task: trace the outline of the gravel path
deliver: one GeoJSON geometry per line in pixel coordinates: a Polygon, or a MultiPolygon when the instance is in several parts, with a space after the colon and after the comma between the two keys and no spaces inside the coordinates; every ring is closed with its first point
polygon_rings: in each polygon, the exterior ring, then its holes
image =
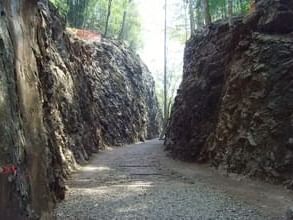
{"type": "MultiPolygon", "coordinates": [[[[92,160],[90,164],[82,168],[80,172],[72,176],[72,179],[68,182],[69,188],[65,201],[59,204],[56,210],[56,215],[58,220],[69,219],[86,220],[131,219],[152,219],[156,220],[163,219],[192,219],[205,220],[228,219],[232,220],[241,219],[254,220],[283,219],[283,218],[267,211],[271,208],[265,205],[266,209],[251,203],[250,200],[258,201],[248,196],[247,199],[232,193],[227,190],[223,190],[222,180],[219,179],[221,187],[216,187],[218,185],[211,183],[214,175],[204,176],[195,170],[193,175],[187,172],[193,172],[194,169],[183,165],[179,162],[173,161],[165,156],[160,142],[156,140],[144,143],[131,145],[121,148],[114,148],[100,153],[92,160]]],[[[262,204],[264,197],[260,196],[258,203],[262,204]]],[[[227,184],[226,188],[229,188],[229,180],[225,180],[227,184]]]]}

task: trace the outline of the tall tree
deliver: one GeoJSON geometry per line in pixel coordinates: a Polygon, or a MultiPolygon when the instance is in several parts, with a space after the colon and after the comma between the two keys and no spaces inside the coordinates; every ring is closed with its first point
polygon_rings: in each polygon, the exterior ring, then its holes
{"type": "Polygon", "coordinates": [[[202,0],[197,0],[196,5],[196,19],[197,29],[201,28],[203,26],[203,22],[202,9],[202,0]]]}
{"type": "Polygon", "coordinates": [[[184,22],[185,36],[185,41],[189,40],[188,39],[188,17],[187,13],[188,14],[187,12],[188,8],[187,10],[188,6],[188,2],[185,1],[187,0],[184,0],[184,22]]]}
{"type": "Polygon", "coordinates": [[[141,20],[139,14],[138,5],[135,1],[131,0],[131,4],[129,4],[130,0],[116,0],[115,2],[112,0],[109,5],[109,0],[50,0],[59,10],[61,14],[65,16],[69,26],[76,28],[93,30],[104,34],[106,29],[107,29],[106,37],[119,38],[119,36],[125,40],[132,49],[136,50],[142,46],[141,31],[141,20]],[[127,12],[124,16],[124,13],[127,5],[128,5],[127,12]],[[125,17],[124,23],[122,18],[125,17]]]}
{"type": "Polygon", "coordinates": [[[108,29],[110,17],[111,15],[112,1],[113,0],[108,0],[108,9],[107,13],[106,22],[104,34],[105,38],[107,35],[108,29]]]}
{"type": "Polygon", "coordinates": [[[229,25],[232,26],[232,22],[233,10],[233,0],[226,0],[228,1],[227,5],[228,3],[228,13],[229,21],[229,25]]]}
{"type": "Polygon", "coordinates": [[[86,12],[89,0],[78,0],[74,1],[70,0],[67,0],[68,9],[67,16],[68,21],[71,26],[81,28],[83,25],[85,21],[86,17],[86,12]]]}
{"type": "Polygon", "coordinates": [[[164,27],[164,126],[163,133],[164,135],[165,131],[167,125],[168,115],[167,96],[167,5],[167,0],[165,0],[165,10],[164,27]]]}
{"type": "Polygon", "coordinates": [[[209,9],[209,0],[202,0],[203,6],[203,10],[205,19],[205,23],[206,25],[210,25],[211,23],[211,17],[209,9]]]}
{"type": "Polygon", "coordinates": [[[128,0],[125,6],[124,12],[123,15],[121,27],[118,38],[120,40],[124,39],[125,29],[126,20],[128,11],[129,9],[129,5],[131,4],[132,0],[128,0]]]}
{"type": "Polygon", "coordinates": [[[239,5],[241,14],[244,14],[245,13],[244,6],[244,1],[242,0],[238,0],[239,5]]]}
{"type": "Polygon", "coordinates": [[[194,1],[196,0],[189,0],[188,5],[189,5],[189,9],[190,25],[190,29],[191,37],[194,33],[195,26],[194,15],[194,1]]]}

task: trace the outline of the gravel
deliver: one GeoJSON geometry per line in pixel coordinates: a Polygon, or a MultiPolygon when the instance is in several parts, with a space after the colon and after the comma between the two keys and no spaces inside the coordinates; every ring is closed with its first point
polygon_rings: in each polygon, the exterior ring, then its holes
{"type": "Polygon", "coordinates": [[[128,219],[152,219],[156,220],[161,219],[178,219],[219,220],[223,219],[228,220],[278,220],[283,218],[272,217],[255,207],[250,206],[246,201],[239,201],[232,196],[201,181],[185,176],[160,163],[165,155],[154,150],[162,145],[157,141],[152,141],[146,143],[108,150],[97,155],[90,164],[82,168],[80,172],[74,175],[68,183],[69,187],[66,198],[56,209],[56,216],[58,220],[68,219],[89,220],[102,220],[115,219],[119,220],[128,219]]]}

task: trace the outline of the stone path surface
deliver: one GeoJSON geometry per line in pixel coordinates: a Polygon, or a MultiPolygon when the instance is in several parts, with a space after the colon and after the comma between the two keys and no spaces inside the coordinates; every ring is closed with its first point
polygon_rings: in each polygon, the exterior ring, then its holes
{"type": "Polygon", "coordinates": [[[227,177],[206,166],[202,166],[175,161],[167,157],[159,140],[153,140],[145,143],[131,145],[120,148],[114,148],[108,149],[96,155],[88,165],[83,167],[68,181],[69,188],[65,200],[56,207],[56,216],[58,220],[104,220],[144,219],[163,220],[182,219],[215,220],[220,219],[235,220],[239,219],[254,220],[278,220],[283,219],[287,204],[293,204],[293,197],[290,191],[286,192],[281,188],[255,182],[239,177],[227,177]]]}

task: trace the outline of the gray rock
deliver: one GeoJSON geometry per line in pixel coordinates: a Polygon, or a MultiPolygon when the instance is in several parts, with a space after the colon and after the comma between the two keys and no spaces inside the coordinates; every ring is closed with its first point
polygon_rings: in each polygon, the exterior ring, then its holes
{"type": "Polygon", "coordinates": [[[288,209],[286,213],[286,220],[293,220],[293,207],[292,207],[288,208],[288,209]]]}
{"type": "Polygon", "coordinates": [[[161,124],[161,115],[155,93],[154,81],[149,71],[138,55],[121,43],[104,39],[101,43],[89,44],[73,37],[64,30],[65,22],[58,14],[56,9],[46,0],[41,2],[25,0],[7,1],[3,6],[0,2],[0,8],[7,16],[0,16],[0,162],[17,165],[18,171],[15,181],[9,183],[6,178],[0,177],[1,192],[0,196],[1,200],[10,202],[0,204],[1,219],[27,219],[52,219],[51,212],[53,205],[56,201],[64,198],[66,187],[64,181],[76,166],[76,162],[82,163],[88,160],[92,154],[97,152],[108,145],[122,146],[126,144],[153,138],[159,136],[161,124]]]}
{"type": "Polygon", "coordinates": [[[182,159],[203,162],[208,162],[217,167],[222,166],[229,172],[247,174],[280,183],[284,181],[288,183],[292,182],[293,167],[292,148],[290,142],[293,129],[293,101],[293,84],[292,73],[293,39],[287,35],[293,30],[293,21],[292,16],[293,6],[292,1],[274,0],[260,0],[257,4],[256,12],[250,15],[248,19],[244,18],[241,24],[229,29],[227,22],[220,22],[213,24],[207,31],[199,32],[187,42],[185,50],[183,80],[173,106],[165,143],[166,149],[170,151],[173,156],[182,159]]]}

